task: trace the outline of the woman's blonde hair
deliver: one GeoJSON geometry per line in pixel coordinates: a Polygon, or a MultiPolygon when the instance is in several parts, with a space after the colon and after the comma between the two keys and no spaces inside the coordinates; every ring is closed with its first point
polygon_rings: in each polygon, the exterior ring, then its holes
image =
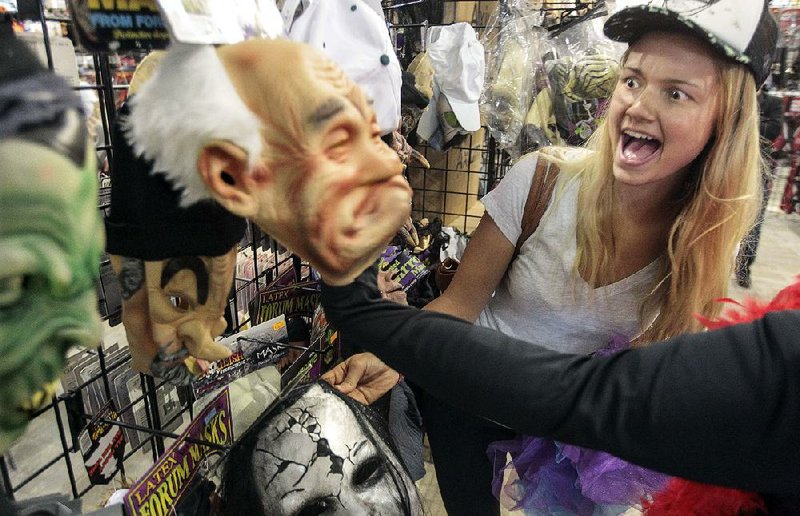
{"type": "MultiPolygon", "coordinates": [[[[692,165],[684,193],[676,202],[678,212],[670,230],[659,279],[647,299],[642,303],[640,314],[644,325],[648,313],[658,312],[656,318],[635,342],[640,343],[660,340],[689,331],[699,331],[701,326],[693,314],[718,315],[721,305],[714,300],[725,296],[734,265],[737,246],[752,225],[761,197],[761,174],[764,166],[759,143],[759,112],[754,78],[744,66],[719,59],[718,63],[719,93],[719,115],[710,141],[692,165]]],[[[556,162],[563,172],[580,178],[578,204],[576,273],[583,270],[590,285],[597,285],[599,278],[611,277],[614,256],[612,218],[614,202],[614,180],[612,170],[614,148],[605,123],[601,123],[586,145],[593,151],[584,158],[570,162],[548,154],[547,158],[556,162]]]]}

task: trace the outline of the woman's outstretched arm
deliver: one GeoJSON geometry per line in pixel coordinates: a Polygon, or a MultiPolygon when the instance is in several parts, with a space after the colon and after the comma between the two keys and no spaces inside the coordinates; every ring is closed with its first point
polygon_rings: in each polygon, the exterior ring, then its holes
{"type": "Polygon", "coordinates": [[[800,488],[800,311],[775,312],[756,322],[699,334],[686,335],[645,348],[628,350],[609,357],[590,357],[557,353],[447,315],[418,310],[382,300],[375,284],[375,269],[368,270],[349,286],[323,288],[322,299],[329,322],[437,398],[522,432],[603,450],[646,467],[695,480],[764,492],[797,492],[800,488]]]}

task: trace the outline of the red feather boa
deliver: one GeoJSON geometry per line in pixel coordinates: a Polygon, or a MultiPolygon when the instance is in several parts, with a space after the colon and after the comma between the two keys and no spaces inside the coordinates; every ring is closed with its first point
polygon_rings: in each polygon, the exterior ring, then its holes
{"type": "MultiPolygon", "coordinates": [[[[686,515],[707,516],[747,516],[767,513],[767,508],[761,496],[755,493],[700,483],[674,477],[663,490],[655,494],[652,501],[642,502],[647,516],[682,516],[686,515]]],[[[736,324],[745,323],[761,318],[767,313],[773,311],[800,309],[800,275],[794,283],[780,291],[770,302],[764,302],[749,298],[740,303],[728,298],[717,301],[734,304],[738,307],[726,310],[716,321],[696,313],[697,319],[710,330],[736,324]]]]}
{"type": "Polygon", "coordinates": [[[679,478],[673,478],[662,491],[655,495],[653,501],[644,503],[645,513],[649,516],[717,516],[728,515],[745,516],[766,514],[767,510],[763,500],[760,494],[695,482],[679,478]]]}
{"type": "Polygon", "coordinates": [[[749,298],[740,303],[729,298],[719,299],[717,301],[735,304],[740,308],[732,308],[724,312],[720,318],[714,321],[698,314],[694,316],[705,326],[709,329],[714,329],[736,324],[749,322],[761,318],[767,313],[773,311],[800,309],[800,276],[796,276],[794,283],[783,289],[770,302],[764,302],[749,298]]]}

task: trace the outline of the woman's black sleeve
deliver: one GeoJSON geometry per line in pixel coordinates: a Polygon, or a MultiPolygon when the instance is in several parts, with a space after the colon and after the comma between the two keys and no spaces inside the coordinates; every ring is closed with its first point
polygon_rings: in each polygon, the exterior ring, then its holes
{"type": "Polygon", "coordinates": [[[438,399],[526,434],[547,437],[608,452],[645,467],[704,482],[763,492],[798,492],[800,488],[800,311],[774,312],[757,321],[704,333],[687,335],[639,349],[629,350],[604,358],[561,354],[443,314],[413,309],[381,299],[375,284],[375,269],[370,269],[348,287],[324,287],[321,298],[328,320],[348,339],[365,347],[438,399]]]}

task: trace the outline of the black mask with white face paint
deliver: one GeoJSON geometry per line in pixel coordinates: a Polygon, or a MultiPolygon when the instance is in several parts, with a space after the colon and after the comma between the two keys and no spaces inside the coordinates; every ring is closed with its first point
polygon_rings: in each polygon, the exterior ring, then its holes
{"type": "Polygon", "coordinates": [[[297,387],[264,413],[233,448],[228,458],[223,478],[224,514],[254,514],[295,516],[372,514],[377,515],[421,515],[423,511],[415,486],[398,458],[382,420],[372,409],[340,394],[325,383],[321,382],[297,387]]]}

